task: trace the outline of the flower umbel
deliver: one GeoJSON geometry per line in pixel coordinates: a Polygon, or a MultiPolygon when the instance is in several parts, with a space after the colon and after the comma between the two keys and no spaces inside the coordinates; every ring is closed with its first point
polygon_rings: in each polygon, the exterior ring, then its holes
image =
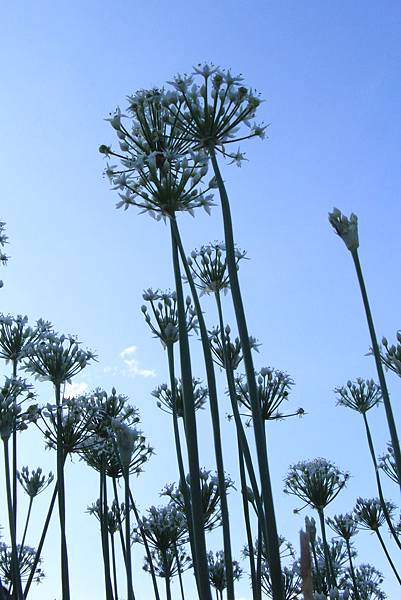
{"type": "Polygon", "coordinates": [[[373,407],[378,405],[382,398],[381,388],[372,379],[368,380],[363,380],[362,378],[358,378],[355,382],[348,381],[346,386],[338,387],[334,390],[338,397],[337,404],[343,406],[350,408],[362,414],[365,413],[373,407]]]}

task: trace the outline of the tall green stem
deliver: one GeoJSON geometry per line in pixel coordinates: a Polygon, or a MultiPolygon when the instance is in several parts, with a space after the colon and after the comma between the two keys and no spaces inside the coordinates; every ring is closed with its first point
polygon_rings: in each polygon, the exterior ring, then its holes
{"type": "Polygon", "coordinates": [[[11,485],[10,470],[10,459],[9,454],[8,439],[3,439],[4,451],[4,460],[6,484],[6,489],[8,513],[9,524],[11,543],[11,564],[13,587],[13,597],[17,600],[22,600],[23,598],[22,588],[19,569],[19,564],[16,540],[15,524],[13,510],[11,485]]]}
{"type": "Polygon", "coordinates": [[[393,571],[396,577],[399,584],[401,585],[401,579],[395,566],[392,560],[381,535],[379,529],[376,529],[375,531],[377,535],[384,552],[393,571]]]}
{"type": "Polygon", "coordinates": [[[135,600],[133,588],[132,574],[131,553],[131,547],[130,514],[130,504],[129,471],[129,466],[124,469],[125,498],[125,507],[126,511],[125,526],[125,537],[126,559],[127,594],[128,600],[135,600]]]}
{"type": "Polygon", "coordinates": [[[247,539],[248,553],[251,577],[253,600],[261,600],[261,582],[257,580],[255,568],[255,561],[251,525],[250,521],[249,504],[247,490],[246,477],[243,453],[241,447],[239,436],[237,435],[238,454],[242,497],[243,509],[247,539]]]}
{"type": "Polygon", "coordinates": [[[227,596],[228,600],[234,600],[234,588],[231,545],[230,526],[223,457],[217,390],[214,368],[206,326],[198,295],[186,257],[176,221],[172,221],[172,230],[179,249],[181,259],[191,291],[198,319],[205,364],[209,396],[210,407],[217,472],[221,506],[224,550],[225,563],[227,582],[227,596]]]}
{"type": "Polygon", "coordinates": [[[349,539],[345,539],[347,550],[348,558],[350,566],[351,576],[353,582],[353,586],[354,596],[355,600],[360,600],[360,597],[354,569],[352,558],[351,548],[349,539]]]}
{"type": "MultiPolygon", "coordinates": [[[[199,594],[202,600],[212,600],[209,581],[207,557],[202,505],[199,476],[200,472],[197,433],[195,410],[193,393],[191,363],[182,284],[177,245],[174,235],[173,225],[171,225],[171,239],[178,313],[179,329],[179,343],[183,394],[184,414],[187,443],[192,513],[192,523],[198,575],[197,579],[199,594]]],[[[171,224],[173,219],[169,219],[171,224]]]]}
{"type": "Polygon", "coordinates": [[[115,548],[114,535],[115,534],[110,532],[110,540],[112,559],[113,580],[114,586],[114,594],[115,600],[118,600],[118,591],[117,578],[116,561],[115,548]]]}
{"type": "Polygon", "coordinates": [[[318,509],[318,513],[320,522],[322,536],[326,569],[327,574],[328,578],[329,588],[336,588],[336,580],[331,559],[330,554],[326,533],[325,524],[324,513],[323,509],[318,509]]]}
{"type": "Polygon", "coordinates": [[[274,600],[284,600],[284,594],[280,561],[279,544],[268,461],[267,456],[266,439],[264,433],[260,406],[258,400],[253,361],[252,357],[248,331],[238,277],[230,205],[215,153],[214,147],[210,147],[210,154],[213,167],[219,189],[223,216],[227,263],[231,291],[242,350],[249,392],[253,421],[253,425],[261,484],[262,496],[265,507],[268,535],[267,546],[272,585],[272,595],[274,600]]]}
{"type": "Polygon", "coordinates": [[[374,356],[386,414],[392,444],[394,451],[394,457],[401,490],[401,450],[391,404],[381,360],[379,348],[368,298],[359,258],[358,250],[351,251],[355,267],[362,297],[366,315],[372,346],[374,356]]]}
{"type": "MultiPolygon", "coordinates": [[[[17,431],[15,427],[12,436],[12,446],[13,450],[12,457],[12,485],[13,501],[14,521],[15,533],[17,539],[17,493],[18,495],[17,486],[17,431]]],[[[17,377],[17,373],[18,361],[15,359],[13,359],[12,364],[12,377],[15,378],[17,377]]]]}
{"type": "Polygon", "coordinates": [[[34,497],[30,495],[29,502],[29,503],[27,515],[22,538],[20,548],[20,557],[21,557],[23,550],[24,545],[27,531],[30,519],[34,497]]]}
{"type": "Polygon", "coordinates": [[[68,558],[66,536],[66,519],[65,496],[64,469],[64,454],[63,431],[61,395],[61,385],[59,382],[55,387],[57,418],[57,470],[58,500],[60,528],[61,546],[61,564],[62,586],[62,600],[70,600],[68,564],[68,558]]]}
{"type": "Polygon", "coordinates": [[[399,539],[398,535],[394,528],[383,494],[379,472],[371,434],[366,415],[366,413],[362,413],[363,418],[370,452],[375,471],[376,482],[381,506],[388,526],[398,547],[401,549],[401,543],[399,539]]]}
{"type": "Polygon", "coordinates": [[[113,595],[110,568],[110,561],[108,539],[108,515],[106,477],[104,468],[102,467],[99,472],[100,486],[100,512],[99,516],[100,520],[101,535],[105,583],[106,599],[109,600],[113,600],[113,595]]]}

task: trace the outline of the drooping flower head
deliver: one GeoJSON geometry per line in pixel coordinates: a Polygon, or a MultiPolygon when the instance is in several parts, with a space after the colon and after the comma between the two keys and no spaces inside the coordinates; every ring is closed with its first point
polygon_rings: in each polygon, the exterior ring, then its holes
{"type": "Polygon", "coordinates": [[[243,157],[239,150],[236,155],[226,151],[227,145],[253,137],[264,138],[266,126],[255,124],[254,119],[261,100],[259,94],[243,84],[243,77],[239,75],[233,75],[230,70],[225,70],[210,64],[203,64],[196,67],[191,75],[176,75],[169,83],[174,91],[165,101],[171,122],[176,124],[195,148],[208,150],[214,148],[231,157],[239,164],[243,157]]]}
{"type": "MultiPolygon", "coordinates": [[[[151,308],[151,314],[149,313],[146,304],[141,307],[145,320],[155,337],[159,338],[164,348],[177,342],[179,334],[179,323],[176,292],[168,292],[154,291],[148,288],[143,295],[143,299],[149,303],[151,308]]],[[[186,297],[185,309],[186,323],[188,332],[194,330],[196,333],[198,326],[198,322],[195,309],[192,304],[191,297],[186,297]]]]}
{"type": "Polygon", "coordinates": [[[296,464],[291,466],[285,481],[284,493],[293,494],[302,500],[308,505],[320,511],[333,501],[346,484],[349,477],[348,473],[343,473],[337,466],[323,458],[319,458],[309,461],[301,461],[296,464]]]}
{"type": "MultiPolygon", "coordinates": [[[[195,284],[201,290],[201,294],[212,294],[222,291],[226,293],[230,287],[225,250],[225,244],[216,242],[201,246],[199,250],[193,250],[187,260],[192,272],[195,284]]],[[[239,261],[246,257],[246,252],[237,248],[235,249],[237,269],[239,261]]]]}
{"type": "Polygon", "coordinates": [[[373,407],[378,405],[382,398],[382,394],[380,386],[375,383],[372,379],[368,380],[364,380],[361,378],[357,378],[356,382],[348,381],[346,386],[338,387],[334,390],[337,395],[337,404],[343,406],[350,408],[362,414],[365,413],[373,407]]]}
{"type": "MultiPolygon", "coordinates": [[[[157,406],[165,412],[172,414],[175,407],[177,417],[184,417],[183,389],[181,379],[175,379],[175,406],[174,405],[174,397],[172,391],[166,384],[162,384],[152,391],[152,395],[157,399],[157,406]]],[[[192,381],[192,385],[195,411],[203,408],[206,402],[208,395],[208,390],[201,385],[201,380],[193,377],[192,381]]]]}
{"type": "Polygon", "coordinates": [[[349,218],[342,214],[340,210],[335,207],[329,215],[329,221],[335,231],[342,239],[350,252],[354,252],[359,248],[358,229],[358,217],[352,212],[349,218]]]}

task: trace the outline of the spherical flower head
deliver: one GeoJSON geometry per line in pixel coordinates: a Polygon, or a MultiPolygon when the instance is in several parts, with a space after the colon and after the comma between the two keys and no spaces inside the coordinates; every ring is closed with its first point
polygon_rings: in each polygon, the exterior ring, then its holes
{"type": "MultiPolygon", "coordinates": [[[[226,294],[230,286],[227,266],[225,244],[223,243],[214,242],[203,246],[198,250],[192,251],[188,259],[188,263],[191,269],[195,284],[201,291],[201,295],[206,294],[215,294],[222,291],[226,294]]],[[[235,250],[237,269],[240,268],[238,264],[240,260],[246,257],[246,253],[237,248],[235,250]]]]}
{"type": "Polygon", "coordinates": [[[337,395],[337,404],[343,406],[350,408],[363,414],[375,406],[379,404],[382,399],[382,394],[380,386],[371,379],[369,380],[364,380],[361,378],[357,378],[356,382],[348,381],[346,386],[338,387],[334,390],[337,395]]]}
{"type": "MultiPolygon", "coordinates": [[[[183,418],[184,414],[183,388],[181,379],[175,379],[175,389],[173,394],[171,389],[166,384],[162,384],[152,391],[152,395],[157,399],[157,406],[166,413],[173,414],[174,409],[175,409],[177,416],[183,418]]],[[[201,385],[201,380],[193,377],[192,384],[195,411],[204,408],[208,395],[208,390],[201,385]]]]}
{"type": "Polygon", "coordinates": [[[23,488],[30,498],[34,498],[42,492],[51,484],[54,479],[54,475],[51,471],[47,477],[42,473],[42,469],[39,467],[35,470],[30,473],[28,467],[24,466],[21,471],[22,472],[17,471],[17,478],[19,482],[23,488]]]}
{"type": "MultiPolygon", "coordinates": [[[[162,292],[149,289],[144,292],[143,296],[144,300],[149,302],[151,310],[149,313],[147,306],[143,305],[141,309],[147,323],[155,337],[159,338],[164,348],[166,348],[176,343],[179,338],[179,322],[176,292],[162,292]]],[[[185,304],[186,327],[188,332],[193,330],[196,332],[198,328],[198,322],[195,309],[192,304],[191,298],[187,296],[185,304]]]]}
{"type": "Polygon", "coordinates": [[[254,120],[256,112],[261,102],[260,96],[250,88],[244,86],[242,76],[233,76],[230,70],[226,71],[213,65],[206,64],[195,67],[192,75],[178,75],[168,82],[176,92],[175,101],[168,105],[170,120],[176,124],[196,148],[208,150],[215,148],[240,165],[243,158],[242,153],[230,154],[226,148],[229,144],[253,137],[264,138],[266,126],[255,124],[254,120]]]}
{"type": "Polygon", "coordinates": [[[357,523],[351,513],[346,513],[345,515],[341,514],[336,515],[332,518],[327,518],[326,522],[335,533],[345,540],[349,540],[358,533],[357,523]]]}
{"type": "Polygon", "coordinates": [[[329,215],[329,221],[338,235],[342,238],[347,247],[350,252],[356,252],[359,246],[358,231],[358,217],[352,212],[349,218],[342,214],[340,210],[335,207],[329,215]]]}
{"type": "MultiPolygon", "coordinates": [[[[357,500],[354,510],[354,516],[359,528],[373,531],[377,531],[386,521],[386,518],[380,500],[377,498],[364,499],[360,497],[357,500]]],[[[387,511],[390,516],[395,512],[395,506],[393,503],[386,501],[386,507],[387,511]]]]}
{"type": "Polygon", "coordinates": [[[296,464],[291,466],[285,481],[284,492],[298,497],[308,505],[320,511],[333,501],[346,484],[349,478],[348,474],[341,471],[332,463],[323,458],[319,458],[309,461],[301,461],[296,464]]]}
{"type": "Polygon", "coordinates": [[[91,361],[96,359],[94,353],[90,351],[81,349],[76,339],[72,336],[59,335],[47,332],[43,338],[29,351],[24,369],[33,374],[40,380],[47,381],[51,381],[55,386],[59,386],[64,383],[70,383],[72,378],[88,365],[91,361]]]}

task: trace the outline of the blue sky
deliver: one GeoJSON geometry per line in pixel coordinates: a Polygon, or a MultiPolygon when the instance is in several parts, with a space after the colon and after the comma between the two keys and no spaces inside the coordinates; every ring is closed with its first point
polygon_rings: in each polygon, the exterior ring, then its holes
{"type": "MultiPolygon", "coordinates": [[[[168,417],[158,410],[149,392],[167,378],[166,358],[160,345],[149,335],[140,311],[144,287],[168,288],[173,284],[168,229],[132,209],[125,213],[113,209],[118,198],[102,175],[105,164],[97,149],[100,143],[115,143],[113,130],[103,119],[119,105],[124,109],[126,95],[138,89],[161,84],[177,72],[190,71],[193,64],[207,60],[243,73],[248,84],[258,89],[265,100],[258,116],[269,124],[267,141],[254,140],[242,146],[249,160],[242,168],[222,167],[231,199],[237,242],[250,256],[240,273],[250,330],[263,344],[255,366],[271,365],[289,372],[296,382],[289,407],[303,406],[308,414],[304,419],[268,425],[268,443],[280,530],[295,544],[304,519],[291,513],[297,501],[280,493],[288,465],[302,458],[325,456],[353,474],[348,487],[333,507],[333,512],[351,510],[356,497],[376,495],[361,420],[347,410],[335,407],[333,388],[357,377],[376,377],[369,351],[369,339],[350,256],[328,226],[327,213],[333,206],[359,215],[362,261],[378,333],[392,340],[398,327],[401,287],[398,271],[400,243],[400,4],[392,1],[218,2],[93,2],[66,2],[4,2],[0,27],[2,199],[0,218],[7,222],[9,266],[3,270],[2,311],[50,319],[58,330],[75,334],[99,355],[99,361],[77,378],[77,383],[116,389],[130,396],[142,413],[143,429],[157,452],[133,488],[141,509],[159,502],[158,493],[165,483],[177,480],[172,434],[168,417]],[[127,365],[120,353],[133,346],[127,365]]],[[[80,463],[67,467],[71,568],[74,600],[101,596],[100,546],[95,522],[83,511],[97,496],[97,479],[80,463]]],[[[185,246],[189,250],[223,235],[219,206],[211,215],[180,218],[185,246]]],[[[54,525],[45,552],[46,580],[31,599],[56,597],[57,531],[54,525]]],[[[22,464],[55,468],[55,457],[45,450],[34,432],[23,437],[22,464]]],[[[387,575],[385,588],[393,598],[397,588],[373,537],[360,533],[361,561],[370,561],[387,575]]],[[[210,418],[206,410],[199,418],[203,466],[214,466],[210,443],[210,418]]],[[[227,471],[237,473],[232,424],[223,423],[227,471]]],[[[379,454],[384,451],[388,436],[381,407],[373,415],[372,424],[379,454]]],[[[135,556],[139,598],[145,597],[150,583],[140,568],[140,551],[135,556]]],[[[395,375],[388,378],[398,421],[400,384],[395,375]]],[[[48,498],[38,500],[38,524],[32,527],[30,542],[35,545],[37,528],[48,498]]],[[[245,538],[239,529],[234,538],[235,552],[238,557],[245,538]]],[[[203,378],[198,345],[192,340],[198,367],[193,373],[203,378]]],[[[50,386],[40,384],[41,399],[46,402],[52,394],[50,386]]],[[[237,589],[242,598],[249,599],[245,577],[237,589]]],[[[211,325],[216,322],[211,300],[205,304],[211,325]]],[[[237,515],[237,495],[233,493],[231,513],[237,515]]],[[[220,549],[218,534],[211,539],[211,548],[220,549]]],[[[389,496],[398,499],[391,484],[385,486],[389,496]]]]}

